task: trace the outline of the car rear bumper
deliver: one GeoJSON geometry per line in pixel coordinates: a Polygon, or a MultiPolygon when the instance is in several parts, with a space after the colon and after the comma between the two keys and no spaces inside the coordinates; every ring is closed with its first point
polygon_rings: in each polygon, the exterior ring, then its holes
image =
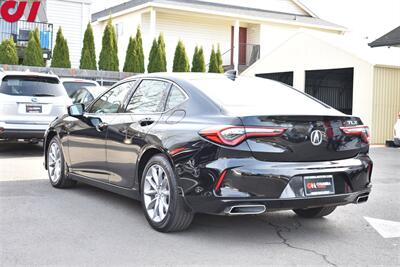
{"type": "Polygon", "coordinates": [[[0,129],[0,139],[12,140],[19,139],[43,139],[45,134],[45,130],[31,130],[11,129],[3,129],[5,130],[0,129]]]}
{"type": "Polygon", "coordinates": [[[202,168],[198,171],[199,177],[189,176],[188,172],[180,173],[181,183],[184,198],[187,204],[194,212],[216,214],[227,214],[231,207],[239,205],[263,205],[267,211],[278,210],[303,209],[315,207],[343,205],[357,202],[357,197],[363,197],[366,202],[371,188],[372,161],[365,153],[354,158],[341,160],[318,162],[264,162],[253,158],[239,159],[232,159],[220,158],[202,168]],[[334,187],[334,193],[330,194],[314,196],[306,196],[305,183],[304,177],[310,176],[332,176],[334,187]],[[221,173],[226,172],[224,178],[220,181],[221,173]]]}
{"type": "Polygon", "coordinates": [[[15,121],[11,122],[7,121],[6,122],[0,121],[0,139],[7,139],[11,140],[20,139],[43,139],[46,131],[50,122],[51,121],[39,121],[35,122],[29,121],[15,121]]]}
{"type": "MultiPolygon", "coordinates": [[[[203,213],[221,215],[242,215],[240,212],[232,212],[233,208],[238,207],[265,207],[263,211],[271,211],[286,210],[301,209],[330,206],[338,206],[350,204],[360,204],[367,201],[371,190],[370,186],[368,189],[347,194],[339,194],[324,196],[303,198],[281,199],[249,198],[244,199],[232,198],[197,198],[187,197],[185,198],[192,210],[197,213],[203,213]]],[[[263,213],[256,210],[253,212],[243,212],[243,215],[247,214],[256,214],[263,213]]]]}

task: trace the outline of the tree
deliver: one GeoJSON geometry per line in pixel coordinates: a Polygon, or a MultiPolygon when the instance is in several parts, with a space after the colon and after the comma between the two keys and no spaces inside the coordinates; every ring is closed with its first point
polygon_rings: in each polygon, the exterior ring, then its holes
{"type": "Polygon", "coordinates": [[[198,48],[196,45],[195,51],[193,57],[192,63],[192,67],[191,71],[194,72],[205,72],[206,70],[204,55],[202,47],[198,48]]]}
{"type": "Polygon", "coordinates": [[[210,56],[209,67],[209,73],[219,73],[220,71],[218,65],[218,61],[217,56],[215,52],[214,47],[212,47],[212,51],[210,56]]]}
{"type": "Polygon", "coordinates": [[[39,29],[37,28],[35,28],[34,32],[33,30],[34,36],[32,36],[36,39],[35,40],[39,45],[40,48],[41,46],[40,42],[39,29]]]}
{"type": "Polygon", "coordinates": [[[138,26],[135,38],[130,38],[126,54],[126,57],[124,65],[124,71],[129,72],[139,73],[143,73],[145,72],[144,61],[144,55],[142,43],[142,40],[140,28],[138,26]]]}
{"type": "Polygon", "coordinates": [[[123,69],[124,72],[136,72],[136,71],[138,68],[138,59],[136,46],[137,46],[136,38],[134,38],[130,37],[128,47],[126,53],[125,61],[123,69]]]}
{"type": "Polygon", "coordinates": [[[8,39],[5,39],[1,42],[0,47],[0,64],[18,65],[18,57],[17,53],[16,46],[12,38],[8,39]]]}
{"type": "Polygon", "coordinates": [[[160,71],[160,63],[161,65],[159,54],[158,44],[156,40],[157,39],[154,39],[152,45],[149,55],[149,60],[147,69],[149,73],[157,72],[160,71]]]}
{"type": "Polygon", "coordinates": [[[57,33],[56,42],[54,47],[53,56],[51,64],[51,67],[64,68],[71,68],[71,64],[69,56],[69,50],[67,42],[63,35],[61,26],[59,29],[57,33]]]}
{"type": "Polygon", "coordinates": [[[98,70],[97,69],[95,46],[94,41],[93,30],[90,23],[88,23],[84,36],[83,45],[81,53],[80,65],[80,69],[98,70]]]}
{"type": "Polygon", "coordinates": [[[30,66],[36,66],[40,67],[44,66],[43,53],[40,44],[39,33],[38,29],[34,29],[36,30],[30,32],[29,35],[29,40],[27,46],[24,51],[24,54],[23,65],[30,66]]]}
{"type": "Polygon", "coordinates": [[[138,27],[137,30],[135,40],[136,38],[136,46],[137,64],[137,69],[133,72],[138,73],[143,73],[145,72],[144,61],[144,56],[141,32],[140,27],[138,27]]]}
{"type": "Polygon", "coordinates": [[[179,40],[175,51],[173,65],[173,72],[189,72],[190,70],[190,66],[189,62],[185,49],[185,47],[182,41],[180,40],[179,40]]]}
{"type": "Polygon", "coordinates": [[[160,72],[166,72],[167,70],[166,52],[164,38],[162,33],[160,33],[158,40],[158,45],[160,61],[161,65],[160,66],[160,72]]]}
{"type": "Polygon", "coordinates": [[[106,27],[105,27],[102,39],[102,48],[100,53],[99,64],[99,69],[101,70],[116,71],[120,70],[119,69],[118,48],[117,47],[116,35],[113,27],[111,18],[110,18],[107,23],[106,27]]]}
{"type": "Polygon", "coordinates": [[[160,34],[158,40],[154,38],[152,45],[149,55],[149,60],[148,67],[147,69],[149,73],[158,72],[166,72],[166,62],[165,45],[164,40],[162,34],[160,34]]]}
{"type": "Polygon", "coordinates": [[[223,63],[222,56],[220,49],[220,48],[219,44],[218,47],[216,55],[217,61],[219,72],[220,73],[224,73],[223,63]]]}

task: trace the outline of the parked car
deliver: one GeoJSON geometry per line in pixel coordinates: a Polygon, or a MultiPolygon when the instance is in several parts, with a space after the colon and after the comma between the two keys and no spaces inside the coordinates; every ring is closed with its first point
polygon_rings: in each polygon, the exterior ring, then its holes
{"type": "Polygon", "coordinates": [[[88,104],[96,98],[102,93],[106,90],[106,88],[99,86],[91,86],[89,87],[84,87],[80,89],[79,89],[74,93],[71,96],[73,103],[81,103],[86,105],[88,104]]]}
{"type": "Polygon", "coordinates": [[[54,75],[30,72],[13,72],[0,72],[0,139],[12,140],[21,139],[31,140],[42,139],[49,123],[59,116],[61,116],[67,112],[67,106],[71,105],[72,103],[60,82],[59,78],[54,75]]]}
{"type": "Polygon", "coordinates": [[[95,87],[100,87],[99,83],[95,82],[97,81],[83,79],[67,78],[62,78],[60,79],[65,89],[70,97],[72,97],[75,92],[82,88],[95,87]]]}
{"type": "Polygon", "coordinates": [[[394,143],[396,146],[400,146],[400,113],[399,111],[397,121],[395,125],[394,126],[394,143]]]}
{"type": "Polygon", "coordinates": [[[371,188],[372,162],[368,155],[369,147],[369,130],[358,117],[348,116],[305,94],[282,83],[255,77],[227,77],[223,75],[201,74],[153,74],[132,77],[119,83],[104,93],[87,107],[81,104],[69,106],[69,114],[53,122],[46,133],[45,152],[45,163],[51,184],[58,188],[73,186],[79,181],[136,199],[140,200],[147,220],[154,229],[164,232],[178,231],[188,228],[196,212],[221,215],[237,215],[256,214],[277,210],[292,210],[300,216],[308,218],[322,217],[332,213],[337,206],[367,201],[371,188]]]}

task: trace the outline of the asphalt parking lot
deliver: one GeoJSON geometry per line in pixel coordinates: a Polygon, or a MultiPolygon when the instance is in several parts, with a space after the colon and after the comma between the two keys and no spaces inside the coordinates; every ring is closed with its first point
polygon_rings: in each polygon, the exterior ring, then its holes
{"type": "Polygon", "coordinates": [[[52,188],[47,180],[47,175],[42,166],[42,148],[38,145],[16,144],[0,144],[0,266],[184,266],[193,265],[222,266],[275,266],[279,265],[320,266],[400,266],[400,236],[396,231],[400,221],[400,149],[379,147],[371,148],[371,156],[375,163],[373,177],[373,192],[367,204],[342,206],[331,215],[323,219],[308,220],[299,218],[292,212],[279,212],[256,216],[228,217],[197,215],[190,229],[182,233],[162,234],[153,230],[148,226],[138,202],[82,184],[73,189],[59,190],[52,188]]]}

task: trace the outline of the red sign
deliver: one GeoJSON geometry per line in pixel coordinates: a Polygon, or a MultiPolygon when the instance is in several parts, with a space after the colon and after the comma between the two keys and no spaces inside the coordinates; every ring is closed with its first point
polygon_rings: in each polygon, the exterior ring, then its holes
{"type": "MultiPolygon", "coordinates": [[[[1,17],[6,21],[12,23],[17,21],[21,19],[24,14],[26,8],[28,3],[28,1],[18,1],[10,0],[5,2],[4,2],[0,9],[1,17]]],[[[34,22],[36,18],[40,5],[40,1],[33,1],[32,4],[27,20],[29,22],[34,22]]]]}

